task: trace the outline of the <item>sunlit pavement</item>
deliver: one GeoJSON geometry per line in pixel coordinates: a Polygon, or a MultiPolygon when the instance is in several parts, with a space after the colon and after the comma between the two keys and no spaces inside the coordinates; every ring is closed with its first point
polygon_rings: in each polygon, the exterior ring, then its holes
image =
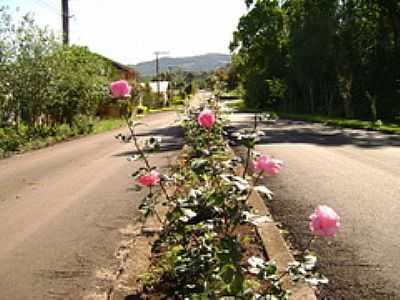
{"type": "MultiPolygon", "coordinates": [[[[267,178],[264,183],[275,192],[275,200],[268,203],[272,210],[276,220],[283,223],[284,228],[290,231],[289,239],[296,247],[303,248],[309,239],[308,218],[317,205],[325,204],[334,208],[341,216],[342,229],[337,237],[330,239],[318,239],[313,245],[319,257],[319,264],[322,272],[330,279],[330,283],[322,289],[321,296],[330,299],[400,299],[400,236],[398,232],[400,225],[400,197],[400,141],[398,137],[377,133],[354,130],[332,128],[321,125],[281,120],[273,124],[264,124],[262,128],[266,134],[257,146],[256,150],[284,161],[283,171],[275,178],[267,178]]],[[[247,114],[236,114],[231,118],[236,128],[252,126],[253,115],[247,114]]]]}

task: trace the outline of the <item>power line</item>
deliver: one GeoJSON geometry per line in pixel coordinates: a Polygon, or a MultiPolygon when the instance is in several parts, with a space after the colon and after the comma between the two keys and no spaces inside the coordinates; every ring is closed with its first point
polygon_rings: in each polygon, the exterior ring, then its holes
{"type": "Polygon", "coordinates": [[[48,3],[43,0],[35,0],[35,2],[43,7],[45,7],[49,10],[50,10],[55,14],[59,16],[61,16],[61,14],[60,14],[58,9],[53,6],[48,4],[48,3]]]}

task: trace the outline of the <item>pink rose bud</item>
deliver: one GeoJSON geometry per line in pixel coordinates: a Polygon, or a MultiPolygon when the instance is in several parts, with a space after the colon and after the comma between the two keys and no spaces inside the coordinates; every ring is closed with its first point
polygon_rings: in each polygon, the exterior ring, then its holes
{"type": "Polygon", "coordinates": [[[281,167],[281,162],[278,161],[270,158],[269,156],[265,155],[261,155],[258,159],[252,162],[254,170],[259,171],[266,172],[268,176],[273,176],[277,175],[280,171],[281,167]]]}
{"type": "Polygon", "coordinates": [[[121,81],[118,81],[111,83],[111,89],[112,97],[115,98],[129,97],[131,94],[132,88],[127,81],[123,80],[119,80],[121,81]]]}
{"type": "Polygon", "coordinates": [[[340,222],[340,218],[335,211],[331,208],[327,206],[323,205],[324,206],[318,206],[310,217],[310,221],[309,226],[312,233],[316,235],[327,237],[335,236],[339,230],[341,225],[340,222]]]}
{"type": "Polygon", "coordinates": [[[204,109],[199,115],[197,120],[199,125],[206,128],[211,128],[214,124],[216,120],[213,111],[212,111],[208,109],[204,109]]]}
{"type": "Polygon", "coordinates": [[[137,181],[138,183],[139,184],[143,186],[152,186],[157,185],[160,181],[160,177],[158,172],[154,170],[147,175],[143,175],[139,177],[137,181]]]}

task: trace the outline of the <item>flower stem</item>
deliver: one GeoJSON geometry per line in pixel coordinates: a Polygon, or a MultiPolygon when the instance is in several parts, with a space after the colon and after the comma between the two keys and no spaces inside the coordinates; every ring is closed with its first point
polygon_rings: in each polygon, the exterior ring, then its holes
{"type": "Polygon", "coordinates": [[[264,171],[260,171],[260,172],[255,179],[253,183],[253,185],[257,185],[257,184],[259,180],[262,176],[264,173],[264,171]]]}
{"type": "Polygon", "coordinates": [[[251,157],[251,149],[249,146],[247,149],[246,162],[242,177],[245,178],[246,175],[248,170],[251,157]]]}
{"type": "Polygon", "coordinates": [[[313,235],[306,245],[306,247],[302,250],[303,254],[308,250],[310,249],[313,242],[316,238],[316,237],[317,236],[313,235]]]}
{"type": "Polygon", "coordinates": [[[131,136],[133,139],[136,150],[138,151],[140,155],[143,159],[145,163],[147,170],[150,171],[151,167],[149,162],[144,152],[140,147],[138,143],[136,134],[135,130],[136,129],[129,124],[128,123],[128,127],[131,133],[131,136]]]}
{"type": "MultiPolygon", "coordinates": [[[[134,127],[130,125],[128,120],[128,127],[129,129],[134,142],[135,147],[138,152],[143,159],[145,163],[147,171],[150,172],[151,170],[151,166],[144,152],[139,145],[134,127]]],[[[168,194],[164,185],[162,181],[160,181],[160,187],[168,202],[172,201],[171,200],[170,196],[168,194]]],[[[162,219],[155,208],[155,206],[153,210],[159,222],[163,225],[164,225],[164,221],[162,221],[162,219]]],[[[150,186],[150,194],[152,193],[152,189],[150,186]]]]}
{"type": "Polygon", "coordinates": [[[169,195],[163,182],[161,180],[160,183],[160,187],[162,191],[165,196],[167,201],[170,202],[171,202],[171,199],[169,195]]]}

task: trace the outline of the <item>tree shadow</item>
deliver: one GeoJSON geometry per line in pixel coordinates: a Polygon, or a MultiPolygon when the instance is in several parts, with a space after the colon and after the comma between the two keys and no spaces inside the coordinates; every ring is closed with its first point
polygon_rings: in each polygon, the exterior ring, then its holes
{"type": "MultiPolygon", "coordinates": [[[[265,135],[260,138],[259,144],[290,143],[300,143],[321,145],[328,146],[337,146],[352,145],[367,148],[375,148],[389,146],[400,146],[400,135],[395,135],[385,134],[380,132],[354,129],[340,128],[317,123],[309,123],[301,121],[280,120],[273,123],[264,124],[260,125],[260,130],[264,131],[265,135]]],[[[234,121],[232,125],[227,130],[229,134],[240,129],[252,128],[252,116],[243,120],[234,121]]]]}
{"type": "MultiPolygon", "coordinates": [[[[139,139],[139,141],[154,136],[161,137],[162,139],[160,149],[157,153],[167,152],[180,150],[184,144],[184,135],[183,128],[179,126],[169,126],[171,127],[152,129],[154,130],[148,130],[137,135],[139,139]]],[[[135,150],[130,151],[125,151],[112,155],[115,157],[126,157],[133,156],[139,153],[135,150]]]]}

